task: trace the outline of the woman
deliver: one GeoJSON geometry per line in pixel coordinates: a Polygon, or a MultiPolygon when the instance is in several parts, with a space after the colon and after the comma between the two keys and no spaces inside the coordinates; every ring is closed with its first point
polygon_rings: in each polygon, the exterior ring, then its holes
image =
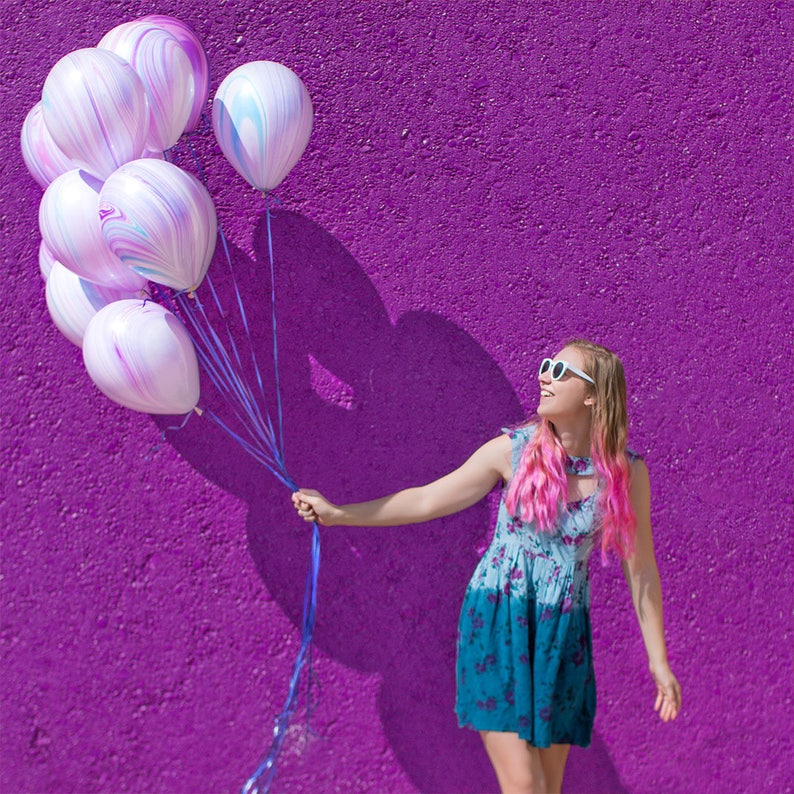
{"type": "Polygon", "coordinates": [[[681,706],[681,689],[668,664],[663,629],[661,591],[650,525],[650,490],[647,468],[640,457],[626,450],[627,427],[625,378],[620,360],[605,348],[580,339],[569,342],[554,359],[544,359],[539,370],[540,398],[536,416],[529,424],[506,432],[482,446],[460,468],[434,482],[368,502],[336,506],[316,491],[303,488],[292,496],[300,517],[326,525],[387,526],[425,521],[465,509],[484,497],[499,482],[505,483],[493,540],[466,589],[458,633],[456,713],[460,724],[479,730],[503,793],[559,792],[570,745],[589,746],[595,710],[587,560],[595,544],[619,554],[632,596],[657,693],[654,708],[665,722],[675,718],[681,706]]]}

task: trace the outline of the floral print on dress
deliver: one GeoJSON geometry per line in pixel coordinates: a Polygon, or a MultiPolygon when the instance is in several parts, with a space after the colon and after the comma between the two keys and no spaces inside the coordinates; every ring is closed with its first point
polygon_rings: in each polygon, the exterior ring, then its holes
{"type": "MultiPolygon", "coordinates": [[[[460,725],[476,729],[515,732],[538,748],[555,743],[590,745],[596,700],[589,607],[588,558],[594,546],[596,495],[568,504],[553,532],[538,532],[534,526],[510,515],[501,501],[493,540],[474,573],[465,594],[458,634],[456,713],[460,725]]],[[[534,430],[532,426],[504,431],[511,437],[513,470],[534,430]]],[[[569,458],[566,468],[573,473],[592,474],[592,462],[587,458],[569,458]]],[[[632,461],[640,457],[629,452],[632,461]]]]}
{"type": "Polygon", "coordinates": [[[565,465],[566,471],[573,474],[578,474],[582,475],[587,474],[592,474],[593,468],[591,459],[586,457],[576,457],[566,456],[565,465]]]}

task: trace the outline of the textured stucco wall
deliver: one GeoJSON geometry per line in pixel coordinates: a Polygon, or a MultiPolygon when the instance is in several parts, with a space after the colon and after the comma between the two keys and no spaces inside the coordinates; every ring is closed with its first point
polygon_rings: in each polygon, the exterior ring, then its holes
{"type": "MultiPolygon", "coordinates": [[[[5,792],[213,792],[237,790],[266,746],[295,651],[308,540],[279,486],[208,425],[195,418],[146,461],[163,423],[113,406],[90,385],[76,350],[49,323],[36,261],[38,188],[22,165],[16,137],[51,65],[67,51],[94,44],[107,28],[148,12],[172,14],[192,23],[209,50],[215,87],[231,68],[256,58],[281,61],[301,74],[316,104],[316,124],[308,152],[277,193],[284,204],[274,223],[288,459],[294,477],[339,499],[363,498],[438,475],[536,404],[535,363],[571,334],[585,334],[618,350],[628,370],[633,446],[648,455],[671,659],[684,687],[684,713],[668,727],[656,720],[641,641],[617,564],[594,566],[594,617],[600,702],[593,747],[571,753],[566,791],[703,792],[791,790],[791,712],[791,69],[792,3],[436,2],[297,2],[5,0],[2,6],[2,413],[2,713],[0,787],[5,792]]],[[[309,736],[296,726],[281,761],[278,791],[473,792],[496,788],[477,736],[457,729],[452,712],[456,610],[489,521],[487,504],[455,517],[408,529],[325,529],[315,659],[319,699],[309,736]]],[[[262,206],[208,139],[201,147],[263,351],[270,345],[262,206]]]]}

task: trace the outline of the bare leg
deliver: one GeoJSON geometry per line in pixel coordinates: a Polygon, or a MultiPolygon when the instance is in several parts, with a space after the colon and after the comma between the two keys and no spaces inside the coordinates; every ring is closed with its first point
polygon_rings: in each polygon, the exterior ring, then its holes
{"type": "Polygon", "coordinates": [[[570,744],[553,744],[548,748],[538,748],[540,759],[544,772],[545,780],[548,794],[560,794],[565,767],[570,748],[570,744]]]}
{"type": "Polygon", "coordinates": [[[547,790],[543,767],[539,751],[515,733],[491,731],[480,731],[487,752],[496,774],[502,794],[544,794],[547,790]]]}

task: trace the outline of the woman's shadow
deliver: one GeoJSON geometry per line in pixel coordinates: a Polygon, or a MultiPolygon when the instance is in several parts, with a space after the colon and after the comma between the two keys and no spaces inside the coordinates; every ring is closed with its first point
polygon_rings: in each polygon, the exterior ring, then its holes
{"type": "MultiPolygon", "coordinates": [[[[509,382],[488,354],[464,331],[435,313],[408,311],[392,323],[372,282],[345,248],[317,224],[295,213],[276,211],[272,218],[278,321],[279,374],[284,411],[285,463],[298,484],[318,488],[335,501],[363,500],[434,479],[456,467],[503,425],[522,420],[523,409],[509,382]]],[[[462,595],[489,532],[490,509],[484,502],[459,514],[420,525],[379,529],[337,527],[322,529],[322,555],[315,643],[322,651],[351,668],[381,675],[379,712],[391,749],[416,787],[423,792],[483,792],[497,787],[476,733],[458,729],[453,711],[456,626],[462,595]]],[[[293,622],[300,626],[309,526],[298,523],[285,489],[231,439],[198,423],[170,436],[171,443],[197,470],[248,504],[247,534],[251,554],[267,590],[293,622]]],[[[255,236],[255,262],[233,247],[231,256],[265,386],[268,408],[275,421],[269,264],[266,225],[262,217],[255,236]]],[[[580,791],[622,790],[605,750],[601,744],[598,789],[571,764],[580,791]]],[[[215,278],[225,308],[235,305],[229,278],[215,278]]],[[[234,311],[229,314],[236,340],[246,333],[234,311]]],[[[203,397],[223,415],[228,414],[208,387],[203,397]]],[[[215,262],[214,273],[225,272],[222,261],[215,262]]],[[[256,383],[249,366],[248,382],[256,383]]]]}

